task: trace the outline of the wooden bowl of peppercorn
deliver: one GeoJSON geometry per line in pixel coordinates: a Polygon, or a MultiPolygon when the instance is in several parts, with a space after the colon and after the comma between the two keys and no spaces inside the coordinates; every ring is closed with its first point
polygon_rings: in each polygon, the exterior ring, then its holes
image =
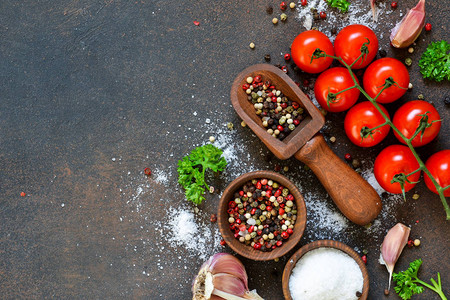
{"type": "Polygon", "coordinates": [[[244,174],[232,181],[224,191],[219,203],[218,214],[218,225],[222,236],[227,245],[238,254],[250,259],[260,261],[272,260],[284,255],[294,248],[300,240],[306,227],[306,208],[304,200],[298,188],[288,179],[280,174],[270,171],[257,171],[244,174]]]}

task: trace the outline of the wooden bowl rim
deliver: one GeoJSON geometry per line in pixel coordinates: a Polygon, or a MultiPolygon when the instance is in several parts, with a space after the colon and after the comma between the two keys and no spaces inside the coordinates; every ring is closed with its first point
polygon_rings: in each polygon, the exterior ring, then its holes
{"type": "Polygon", "coordinates": [[[244,174],[238,177],[231,182],[224,191],[220,200],[218,210],[218,224],[222,237],[231,249],[238,254],[247,258],[258,261],[268,261],[283,256],[295,247],[298,243],[303,235],[306,225],[306,207],[304,199],[299,190],[294,183],[284,176],[278,173],[270,171],[252,171],[244,174]],[[297,219],[294,228],[294,232],[282,246],[269,252],[264,252],[254,249],[250,246],[243,244],[234,238],[228,224],[228,215],[226,211],[228,203],[234,192],[246,182],[253,179],[257,179],[259,178],[266,178],[277,182],[289,189],[295,200],[297,207],[297,219]]]}
{"type": "Polygon", "coordinates": [[[269,149],[280,159],[284,160],[290,158],[324,126],[325,122],[325,118],[316,106],[306,96],[300,88],[295,83],[291,78],[278,68],[269,64],[257,64],[248,67],[239,73],[233,82],[230,95],[232,104],[235,110],[240,117],[269,149]],[[277,81],[283,81],[299,101],[300,105],[305,108],[311,118],[301,131],[294,130],[291,137],[288,142],[284,142],[277,139],[268,134],[264,128],[258,124],[245,112],[240,103],[239,98],[239,91],[245,78],[252,74],[256,73],[263,71],[271,73],[271,81],[273,81],[273,77],[277,77],[277,81]]]}
{"type": "Polygon", "coordinates": [[[289,289],[289,281],[292,270],[295,266],[299,259],[308,252],[315,249],[327,247],[328,248],[332,248],[343,251],[356,261],[361,271],[363,278],[363,287],[362,294],[359,300],[366,300],[368,296],[369,288],[369,275],[366,266],[359,255],[351,248],[347,245],[341,242],[332,240],[318,240],[313,242],[312,242],[305,245],[298,250],[290,257],[285,266],[282,277],[282,283],[283,293],[286,300],[292,300],[289,289]]]}

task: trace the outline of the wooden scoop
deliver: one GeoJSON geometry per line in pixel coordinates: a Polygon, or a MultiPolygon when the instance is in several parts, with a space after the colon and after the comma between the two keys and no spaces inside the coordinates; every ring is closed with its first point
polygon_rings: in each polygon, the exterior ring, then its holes
{"type": "Polygon", "coordinates": [[[351,221],[360,225],[365,225],[374,220],[381,211],[382,205],[379,195],[366,181],[344,162],[335,155],[326,143],[322,135],[316,133],[321,129],[325,122],[324,116],[319,111],[300,89],[286,74],[276,67],[268,64],[258,64],[247,68],[238,75],[231,88],[231,101],[234,108],[240,117],[278,158],[284,160],[293,156],[310,167],[323,185],[341,212],[351,221]],[[248,95],[242,88],[249,76],[254,77],[258,75],[262,76],[263,81],[268,80],[289,99],[298,103],[309,115],[300,122],[299,126],[282,141],[269,134],[263,126],[261,118],[256,114],[253,104],[247,99],[248,95]]]}

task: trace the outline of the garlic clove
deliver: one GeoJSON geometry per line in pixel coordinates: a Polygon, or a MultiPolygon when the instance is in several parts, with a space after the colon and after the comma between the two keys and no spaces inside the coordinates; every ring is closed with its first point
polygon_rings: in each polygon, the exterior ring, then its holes
{"type": "Polygon", "coordinates": [[[390,288],[391,278],[395,265],[407,242],[409,237],[410,232],[410,228],[403,224],[399,223],[390,229],[385,237],[381,246],[380,263],[385,265],[389,273],[389,290],[390,288]]]}
{"type": "Polygon", "coordinates": [[[212,276],[212,283],[216,291],[216,295],[221,296],[217,294],[217,291],[220,291],[241,297],[243,297],[248,289],[246,287],[243,281],[235,276],[223,273],[219,273],[212,276]]]}
{"type": "Polygon", "coordinates": [[[373,21],[376,22],[377,22],[378,18],[378,10],[375,4],[376,0],[370,0],[371,8],[373,17],[373,21]]]}
{"type": "Polygon", "coordinates": [[[209,269],[212,274],[223,273],[229,274],[239,278],[244,282],[246,290],[248,288],[247,284],[248,280],[247,274],[243,265],[237,258],[231,255],[224,253],[220,253],[210,262],[209,269]]]}
{"type": "Polygon", "coordinates": [[[392,29],[390,38],[393,46],[397,48],[402,48],[410,46],[413,42],[417,39],[421,32],[425,22],[425,0],[420,0],[416,6],[408,12],[402,20],[392,29]]]}

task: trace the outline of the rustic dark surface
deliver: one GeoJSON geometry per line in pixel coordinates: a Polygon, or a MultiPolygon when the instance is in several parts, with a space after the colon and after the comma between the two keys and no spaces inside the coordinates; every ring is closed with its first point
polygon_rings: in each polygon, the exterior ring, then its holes
{"type": "MultiPolygon", "coordinates": [[[[214,179],[216,187],[223,190],[236,174],[246,173],[245,165],[257,169],[273,169],[276,164],[289,165],[289,176],[302,184],[302,193],[312,193],[326,199],[325,191],[300,162],[293,160],[267,162],[268,150],[247,128],[242,128],[229,102],[229,89],[236,74],[249,65],[264,62],[264,54],[271,54],[273,63],[283,63],[282,53],[287,53],[293,38],[305,28],[294,17],[297,12],[287,9],[288,21],[274,26],[270,20],[281,13],[275,1],[69,1],[20,1],[2,0],[0,4],[0,290],[3,299],[24,298],[99,298],[190,299],[190,282],[203,261],[179,247],[174,248],[167,240],[169,232],[154,229],[167,220],[170,207],[190,207],[176,183],[176,162],[196,145],[204,143],[228,122],[236,124],[233,139],[242,168],[234,164],[235,171],[214,179]],[[167,174],[168,180],[158,180],[157,173],[147,179],[143,173],[145,166],[167,174]],[[273,16],[265,14],[268,3],[274,6],[273,16]],[[248,46],[251,41],[257,45],[253,51],[248,46]]],[[[397,205],[385,216],[376,236],[352,224],[339,234],[320,232],[321,236],[343,241],[353,248],[369,250],[370,299],[383,299],[388,273],[377,261],[382,235],[398,221],[412,226],[411,236],[421,238],[421,247],[405,250],[395,270],[404,270],[413,259],[424,258],[421,275],[426,280],[440,271],[445,291],[450,292],[449,259],[449,228],[439,199],[420,183],[407,195],[408,201],[397,205]],[[415,190],[421,195],[419,200],[410,199],[415,190]]],[[[429,41],[449,38],[448,20],[450,0],[427,2],[428,21],[433,24],[433,30],[420,36],[414,54],[389,48],[388,33],[391,25],[381,22],[374,31],[381,37],[379,47],[401,60],[410,56],[415,62],[409,70],[414,88],[399,101],[387,107],[391,113],[404,101],[416,99],[418,93],[433,102],[442,116],[443,126],[437,140],[419,150],[423,160],[438,150],[450,148],[450,111],[443,101],[449,95],[449,82],[439,83],[422,80],[417,62],[429,41]]],[[[256,262],[242,258],[250,277],[249,285],[267,299],[282,299],[281,276],[286,260],[296,249],[318,237],[317,224],[308,223],[305,234],[298,246],[278,262],[256,262]]],[[[372,149],[361,149],[349,143],[343,132],[344,113],[327,115],[328,122],[322,133],[327,137],[336,136],[338,142],[330,146],[341,158],[347,151],[357,158],[371,162],[383,148],[396,141],[391,133],[386,141],[372,149]]],[[[216,211],[219,195],[208,195],[206,202],[199,207],[204,217],[216,211]]],[[[417,1],[400,1],[398,10],[389,15],[391,22],[417,1]]],[[[291,77],[298,82],[311,76],[293,72],[289,63],[291,77]]],[[[427,291],[413,299],[438,299],[434,293],[427,291]]],[[[324,21],[316,25],[322,30],[337,25],[324,21]]],[[[390,201],[391,196],[385,195],[383,202],[390,201]]],[[[392,292],[388,299],[399,299],[392,292]]]]}

